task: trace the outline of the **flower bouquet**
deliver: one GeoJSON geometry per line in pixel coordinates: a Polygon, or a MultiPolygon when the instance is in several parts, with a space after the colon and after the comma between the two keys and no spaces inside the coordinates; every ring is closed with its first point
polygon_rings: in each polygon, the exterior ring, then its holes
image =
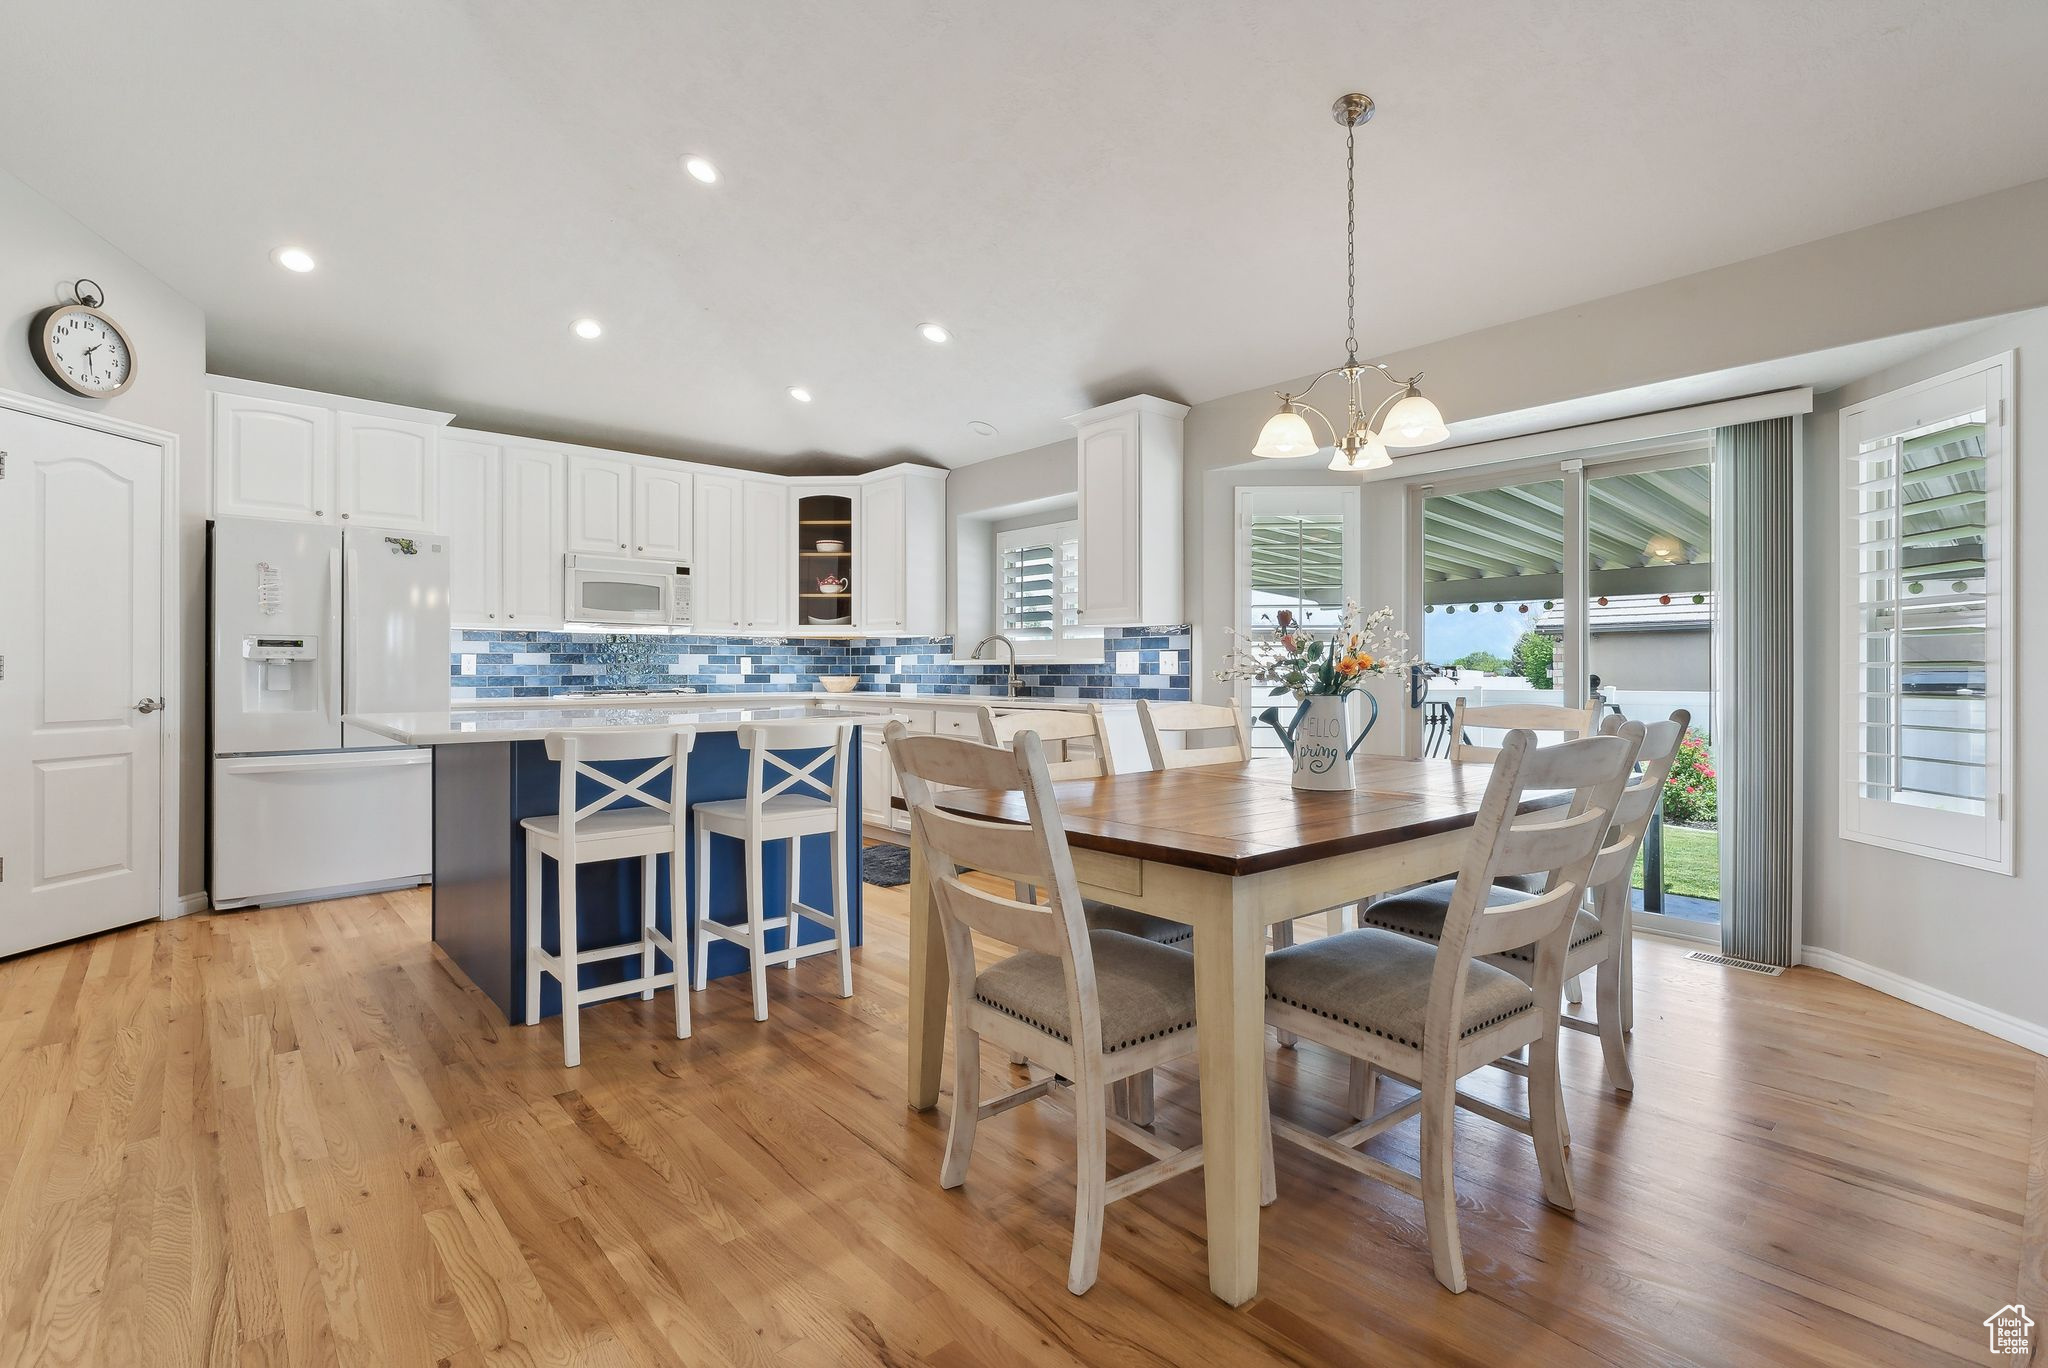
{"type": "Polygon", "coordinates": [[[1259,718],[1275,728],[1294,760],[1294,786],[1315,789],[1348,789],[1355,786],[1350,756],[1378,719],[1378,700],[1366,690],[1369,713],[1364,729],[1348,741],[1344,697],[1363,689],[1373,677],[1404,674],[1417,662],[1408,650],[1408,634],[1394,626],[1392,608],[1383,607],[1365,616],[1356,601],[1347,600],[1333,632],[1320,632],[1285,608],[1274,615],[1272,631],[1249,637],[1231,631],[1232,645],[1217,679],[1268,685],[1272,696],[1290,695],[1299,705],[1290,724],[1281,725],[1277,708],[1269,708],[1259,718]]]}

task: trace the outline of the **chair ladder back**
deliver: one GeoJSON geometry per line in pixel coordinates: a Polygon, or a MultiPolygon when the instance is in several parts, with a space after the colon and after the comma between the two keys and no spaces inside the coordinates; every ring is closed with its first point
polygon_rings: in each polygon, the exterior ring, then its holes
{"type": "Polygon", "coordinates": [[[1156,702],[1141,699],[1137,707],[1152,768],[1161,770],[1245,762],[1251,758],[1249,723],[1243,708],[1187,702],[1156,702]],[[1184,744],[1177,751],[1164,748],[1163,735],[1172,734],[1184,737],[1197,732],[1229,732],[1230,742],[1197,747],[1184,744]]]}
{"type": "Polygon", "coordinates": [[[981,705],[977,710],[982,741],[987,744],[1013,748],[1018,737],[1028,731],[1037,735],[1044,746],[1057,746],[1059,758],[1047,757],[1048,772],[1055,781],[1104,777],[1114,773],[1114,761],[1110,749],[1105,715],[1097,702],[1080,709],[1014,709],[1000,712],[994,705],[981,705]],[[1093,754],[1073,756],[1068,743],[1081,739],[1090,742],[1093,754]]]}
{"type": "Polygon", "coordinates": [[[1598,701],[1579,708],[1551,704],[1517,703],[1469,706],[1462,697],[1454,701],[1450,725],[1448,758],[1456,762],[1476,762],[1497,759],[1502,748],[1474,744],[1465,739],[1469,727],[1510,730],[1521,729],[1542,732],[1558,732],[1567,740],[1591,737],[1598,732],[1600,705],[1598,701]]]}
{"type": "MultiPolygon", "coordinates": [[[[1033,735],[1022,737],[1013,751],[963,738],[912,734],[901,722],[891,722],[884,733],[912,816],[913,835],[924,849],[928,877],[951,947],[956,931],[979,931],[1012,945],[1059,956],[1067,965],[1070,992],[1094,994],[1094,975],[1081,903],[1042,748],[1033,735]],[[1023,793],[1029,823],[997,822],[950,813],[938,806],[932,785],[1023,793]],[[1049,904],[1029,903],[965,884],[959,876],[962,867],[1046,891],[1049,904]]],[[[964,965],[952,965],[957,986],[973,981],[972,955],[964,965]]],[[[1077,997],[1070,1020],[1081,1021],[1077,997]]]]}

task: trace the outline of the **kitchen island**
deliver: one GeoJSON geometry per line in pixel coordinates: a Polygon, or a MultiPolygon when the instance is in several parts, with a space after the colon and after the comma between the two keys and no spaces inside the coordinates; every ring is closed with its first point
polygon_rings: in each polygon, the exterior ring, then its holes
{"type": "MultiPolygon", "coordinates": [[[[549,732],[688,726],[698,732],[689,761],[687,803],[745,797],[747,759],[736,734],[742,725],[836,720],[854,731],[850,755],[859,756],[859,721],[804,699],[776,703],[707,696],[597,704],[563,700],[524,706],[456,706],[439,712],[348,715],[347,723],[398,742],[434,748],[433,823],[433,940],[514,1023],[522,1016],[525,990],[526,881],[522,819],[557,812],[559,771],[544,750],[549,732]]],[[[638,939],[641,878],[639,860],[583,865],[577,872],[579,948],[593,949],[638,939]]],[[[710,883],[714,920],[743,921],[742,857],[738,841],[714,840],[710,883]]],[[[861,944],[860,765],[849,765],[846,817],[850,942],[861,944]]],[[[667,859],[659,861],[657,896],[664,928],[685,944],[692,876],[677,882],[667,859]]],[[[829,841],[822,837],[806,841],[796,869],[809,901],[822,902],[829,883],[829,841]]],[[[742,947],[714,940],[705,966],[710,977],[738,973],[748,967],[742,947]]],[[[543,942],[551,952],[558,950],[554,861],[547,861],[543,876],[543,942]]],[[[588,963],[581,970],[587,988],[617,981],[637,969],[637,959],[588,963]]],[[[785,861],[764,861],[764,899],[772,917],[786,899],[785,861]]],[[[559,989],[551,976],[543,978],[542,1016],[560,1011],[559,989]]],[[[828,928],[801,921],[798,944],[830,941],[828,928]]],[[[647,761],[601,766],[626,775],[643,768],[647,761]]],[[[650,786],[656,798],[670,797],[667,775],[650,786]]]]}

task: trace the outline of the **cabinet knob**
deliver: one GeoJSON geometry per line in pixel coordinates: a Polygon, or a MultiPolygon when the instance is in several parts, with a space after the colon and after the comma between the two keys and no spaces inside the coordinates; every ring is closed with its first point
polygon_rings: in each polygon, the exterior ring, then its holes
{"type": "Polygon", "coordinates": [[[324,510],[316,509],[314,512],[316,518],[324,517],[324,510]]]}
{"type": "Polygon", "coordinates": [[[345,520],[349,519],[351,515],[345,512],[340,517],[345,520]]]}
{"type": "Polygon", "coordinates": [[[495,619],[496,614],[494,613],[488,613],[487,617],[491,619],[495,619]]]}

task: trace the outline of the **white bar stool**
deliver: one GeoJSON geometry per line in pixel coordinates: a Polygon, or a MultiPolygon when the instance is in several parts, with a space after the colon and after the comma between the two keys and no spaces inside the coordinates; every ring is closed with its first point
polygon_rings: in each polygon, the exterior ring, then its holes
{"type": "Polygon", "coordinates": [[[767,1020],[766,967],[836,950],[839,962],[841,998],[852,996],[847,890],[846,803],[850,770],[849,741],[855,722],[746,725],[738,729],[738,742],[749,754],[746,798],[694,803],[696,856],[695,895],[691,912],[696,957],[694,988],[705,989],[708,951],[714,936],[745,947],[749,953],[754,1019],[767,1020]],[[710,918],[711,839],[715,834],[744,842],[746,923],[727,926],[710,918]],[[800,842],[809,835],[830,835],[832,913],[801,902],[800,895],[800,842]],[[765,843],[787,841],[786,907],[774,919],[765,916],[762,871],[765,843]],[[833,929],[834,940],[798,948],[799,916],[833,929]],[[766,950],[764,932],[783,929],[785,947],[773,952],[766,950]],[[787,753],[819,751],[801,764],[783,758],[787,753]],[[779,774],[771,783],[765,773],[771,764],[779,774]],[[829,764],[830,780],[820,776],[829,764]]]}
{"type": "Polygon", "coordinates": [[[580,1065],[579,1007],[638,991],[649,1001],[657,987],[674,986],[678,1039],[690,1036],[685,949],[659,929],[657,911],[657,856],[670,856],[671,932],[679,930],[672,906],[683,872],[678,859],[686,848],[687,765],[695,734],[688,728],[643,728],[600,733],[556,732],[545,736],[546,754],[560,769],[557,813],[522,820],[526,859],[526,1023],[540,1021],[542,972],[554,975],[561,987],[565,1067],[580,1065]],[[584,864],[633,858],[642,860],[642,928],[639,940],[588,951],[579,949],[575,869],[584,864]],[[559,953],[551,955],[542,948],[543,857],[557,860],[559,953]],[[580,985],[580,965],[632,956],[642,956],[639,977],[587,989],[580,985]],[[600,762],[654,761],[631,779],[620,779],[593,767],[600,762]],[[603,790],[593,802],[578,804],[579,779],[594,780],[603,790]],[[646,786],[664,774],[671,775],[671,800],[655,797],[646,786]],[[670,956],[672,970],[656,974],[657,950],[670,956]],[[610,810],[629,799],[645,806],[610,810]]]}

